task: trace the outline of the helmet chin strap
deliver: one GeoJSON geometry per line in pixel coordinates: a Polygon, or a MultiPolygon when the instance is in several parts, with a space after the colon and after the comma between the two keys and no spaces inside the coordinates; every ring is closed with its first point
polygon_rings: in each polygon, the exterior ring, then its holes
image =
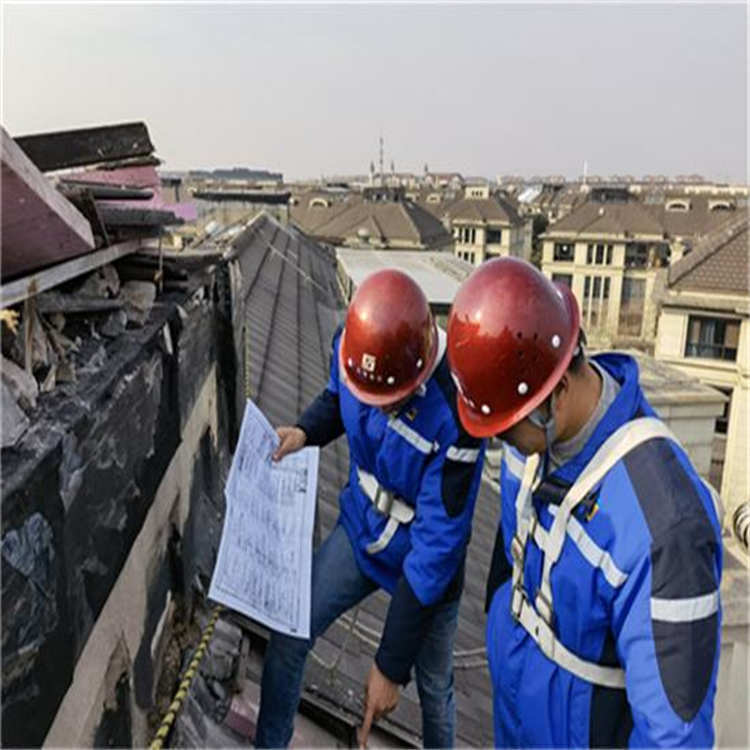
{"type": "Polygon", "coordinates": [[[549,415],[545,418],[540,412],[539,407],[528,415],[529,421],[537,427],[543,430],[545,434],[545,451],[544,474],[547,474],[553,451],[553,445],[557,431],[555,415],[555,393],[553,391],[548,400],[549,406],[549,415]]]}

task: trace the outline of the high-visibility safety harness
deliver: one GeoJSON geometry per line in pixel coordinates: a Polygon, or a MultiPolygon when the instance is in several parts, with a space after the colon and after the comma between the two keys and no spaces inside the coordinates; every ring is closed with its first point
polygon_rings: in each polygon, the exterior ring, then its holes
{"type": "Polygon", "coordinates": [[[408,524],[414,519],[416,510],[393,493],[382,487],[375,476],[357,467],[357,474],[360,487],[364,493],[370,500],[377,511],[389,519],[377,540],[367,545],[366,549],[369,554],[374,555],[385,549],[398,529],[399,524],[408,524]]]}
{"type": "MultiPolygon", "coordinates": [[[[547,658],[578,677],[592,683],[612,688],[625,688],[625,672],[622,668],[605,666],[582,659],[567,648],[557,637],[554,630],[554,603],[550,578],[552,569],[560,557],[566,537],[570,532],[569,522],[575,509],[604,478],[607,473],[630,451],[649,440],[660,438],[667,439],[679,445],[679,441],[662,421],[653,417],[643,417],[625,423],[603,443],[563,498],[548,532],[540,524],[532,502],[533,493],[540,481],[541,455],[536,453],[526,460],[519,492],[516,501],[516,534],[511,542],[512,578],[511,615],[529,634],[547,658]],[[533,602],[528,598],[524,584],[524,566],[526,546],[530,537],[543,553],[543,567],[540,588],[533,602]]],[[[720,500],[716,492],[705,481],[720,520],[722,515],[720,500]]]]}

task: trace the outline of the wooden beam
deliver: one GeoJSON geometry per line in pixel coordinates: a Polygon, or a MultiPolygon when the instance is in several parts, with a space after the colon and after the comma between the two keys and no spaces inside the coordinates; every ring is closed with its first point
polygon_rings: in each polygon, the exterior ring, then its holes
{"type": "Polygon", "coordinates": [[[105,225],[109,227],[148,227],[183,223],[183,220],[170,211],[124,207],[110,207],[99,203],[99,212],[105,225]]]}
{"type": "Polygon", "coordinates": [[[0,308],[4,308],[30,298],[42,292],[55,287],[64,282],[82,275],[114,261],[126,255],[137,252],[141,249],[141,240],[131,240],[99,250],[54,266],[6,284],[0,286],[0,308]]]}
{"type": "Polygon", "coordinates": [[[88,191],[93,198],[104,200],[150,200],[154,195],[154,191],[144,189],[115,186],[94,182],[77,182],[69,180],[63,180],[60,189],[63,194],[70,199],[77,197],[84,191],[88,191]]]}
{"type": "Polygon", "coordinates": [[[142,121],[108,126],[64,131],[19,137],[15,139],[21,148],[41,171],[49,171],[69,167],[89,165],[109,161],[149,155],[154,151],[146,126],[142,121]]]}
{"type": "Polygon", "coordinates": [[[1,231],[2,247],[1,273],[3,278],[22,273],[89,251],[94,247],[92,231],[88,221],[68,200],[57,191],[2,127],[2,182],[1,187],[2,227],[1,231]]]}

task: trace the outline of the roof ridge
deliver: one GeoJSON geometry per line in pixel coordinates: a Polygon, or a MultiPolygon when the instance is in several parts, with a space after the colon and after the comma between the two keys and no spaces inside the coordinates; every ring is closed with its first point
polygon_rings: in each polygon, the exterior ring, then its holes
{"type": "Polygon", "coordinates": [[[384,232],[382,227],[380,223],[377,219],[374,211],[368,214],[369,220],[374,224],[377,230],[379,235],[378,239],[381,241],[388,241],[388,237],[384,232]]]}
{"type": "Polygon", "coordinates": [[[411,215],[411,213],[404,202],[400,202],[399,204],[403,212],[406,216],[408,223],[411,225],[415,232],[418,243],[422,241],[422,235],[415,221],[411,215]]]}

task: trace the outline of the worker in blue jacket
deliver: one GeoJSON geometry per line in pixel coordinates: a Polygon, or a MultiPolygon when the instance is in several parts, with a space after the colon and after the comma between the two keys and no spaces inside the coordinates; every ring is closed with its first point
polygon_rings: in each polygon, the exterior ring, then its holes
{"type": "Polygon", "coordinates": [[[452,747],[455,735],[452,656],[472,516],[481,476],[485,442],[465,433],[456,414],[456,391],[445,358],[445,334],[437,328],[423,292],[407,274],[387,269],[365,278],[351,300],[344,327],[334,338],[329,383],[293,427],[281,427],[276,460],[306,445],[323,446],[345,433],[348,441],[350,464],[348,483],[340,494],[340,521],[316,552],[313,560],[310,639],[299,639],[273,632],[265,657],[255,744],[259,747],[286,747],[291,740],[306,657],[315,640],[336,618],[380,587],[392,595],[381,640],[369,675],[360,744],[365,746],[372,722],[397,706],[400,686],[407,683],[414,666],[423,716],[424,747],[452,747]]]}
{"type": "Polygon", "coordinates": [[[507,258],[490,261],[472,274],[458,291],[448,323],[448,356],[459,393],[459,414],[466,430],[479,438],[499,434],[503,448],[500,479],[502,514],[488,587],[487,651],[493,686],[495,737],[497,747],[604,746],[712,746],[714,739],[712,721],[719,653],[721,550],[719,497],[700,478],[681,445],[650,407],[641,390],[636,362],[629,356],[611,353],[585,357],[576,301],[567,285],[555,285],[525,261],[507,258]]]}

